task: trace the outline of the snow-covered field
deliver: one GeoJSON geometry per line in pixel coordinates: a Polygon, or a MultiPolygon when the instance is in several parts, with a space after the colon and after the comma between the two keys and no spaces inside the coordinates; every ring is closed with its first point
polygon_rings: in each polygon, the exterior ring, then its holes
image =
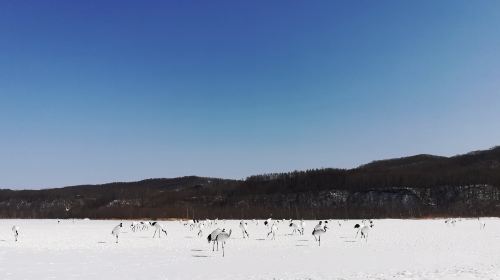
{"type": "Polygon", "coordinates": [[[59,225],[56,220],[0,220],[0,279],[217,279],[455,279],[500,279],[500,219],[485,217],[486,227],[482,230],[477,219],[457,221],[455,226],[446,225],[443,220],[375,220],[367,242],[355,239],[354,224],[361,221],[345,221],[340,227],[336,220],[332,220],[319,248],[311,233],[316,221],[307,221],[305,235],[292,235],[287,223],[281,223],[276,240],[265,238],[268,231],[261,220],[258,225],[248,220],[249,239],[243,239],[238,226],[239,221],[219,221],[218,226],[234,231],[227,243],[224,259],[221,251],[213,252],[206,239],[208,228],[200,239],[196,230],[191,231],[179,221],[159,221],[168,231],[168,238],[152,239],[154,230],[135,232],[130,231],[130,221],[124,221],[124,226],[117,245],[111,231],[120,221],[61,220],[59,225]],[[20,227],[19,241],[15,243],[11,229],[14,224],[20,227]]]}

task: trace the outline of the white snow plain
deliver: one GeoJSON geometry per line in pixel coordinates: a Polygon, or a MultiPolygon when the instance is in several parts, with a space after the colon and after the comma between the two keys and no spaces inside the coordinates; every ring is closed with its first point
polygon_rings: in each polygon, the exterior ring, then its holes
{"type": "Polygon", "coordinates": [[[251,220],[247,221],[250,239],[243,239],[237,221],[219,221],[218,225],[205,230],[201,238],[197,236],[198,229],[191,230],[178,221],[159,221],[168,231],[168,237],[152,238],[154,230],[132,232],[130,228],[131,221],[107,220],[63,220],[58,224],[57,220],[0,220],[0,279],[171,279],[429,279],[500,279],[500,218],[482,218],[487,227],[481,229],[478,219],[463,219],[456,222],[455,226],[445,224],[444,219],[418,220],[374,220],[374,227],[370,230],[367,242],[354,238],[356,232],[354,226],[359,220],[342,221],[341,227],[336,220],[330,220],[328,232],[322,236],[321,247],[316,243],[311,233],[316,221],[306,221],[305,235],[292,235],[287,222],[280,224],[276,240],[271,240],[266,237],[268,230],[260,220],[258,226],[251,220]],[[232,235],[226,244],[225,258],[221,251],[212,252],[212,245],[207,243],[206,236],[216,227],[232,229],[232,235]],[[117,245],[110,231],[121,221],[124,225],[117,245]],[[15,242],[11,229],[14,224],[20,227],[19,241],[15,242]]]}

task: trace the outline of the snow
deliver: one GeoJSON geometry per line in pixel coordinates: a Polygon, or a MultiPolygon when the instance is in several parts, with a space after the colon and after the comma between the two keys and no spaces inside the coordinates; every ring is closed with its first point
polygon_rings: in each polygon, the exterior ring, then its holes
{"type": "Polygon", "coordinates": [[[243,239],[238,221],[219,221],[218,227],[232,230],[232,235],[226,244],[225,258],[221,251],[212,253],[212,245],[207,242],[206,237],[215,226],[205,229],[203,237],[199,238],[197,229],[190,230],[179,221],[159,221],[168,231],[168,237],[152,238],[154,227],[147,231],[131,232],[130,227],[131,221],[62,220],[58,225],[57,220],[0,220],[0,279],[209,279],[447,279],[500,279],[500,220],[496,218],[484,218],[486,229],[481,229],[478,219],[465,219],[457,221],[455,226],[445,224],[444,220],[374,220],[375,227],[370,230],[367,242],[354,239],[355,233],[354,226],[359,220],[345,221],[340,228],[336,220],[330,221],[328,232],[322,236],[320,248],[310,233],[317,221],[306,221],[305,235],[290,235],[292,230],[287,223],[280,223],[276,241],[265,238],[268,231],[261,220],[258,225],[248,220],[249,239],[243,239]],[[117,245],[110,231],[121,221],[124,225],[117,245]],[[19,241],[15,242],[11,229],[13,225],[19,226],[19,241]]]}

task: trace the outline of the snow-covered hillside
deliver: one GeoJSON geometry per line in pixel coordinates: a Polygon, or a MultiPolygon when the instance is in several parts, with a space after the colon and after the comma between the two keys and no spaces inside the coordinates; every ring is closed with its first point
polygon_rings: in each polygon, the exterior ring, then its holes
{"type": "Polygon", "coordinates": [[[305,235],[289,235],[292,231],[287,222],[280,224],[276,240],[271,240],[266,237],[268,230],[262,222],[247,221],[250,239],[243,239],[237,221],[219,221],[217,225],[205,230],[202,237],[197,237],[198,229],[191,230],[178,221],[159,221],[167,230],[169,236],[152,239],[154,229],[132,232],[129,221],[61,220],[60,224],[55,220],[0,220],[0,279],[224,279],[500,279],[500,220],[495,218],[481,219],[487,226],[481,230],[478,219],[458,220],[455,225],[448,225],[442,220],[374,220],[375,226],[370,229],[367,242],[356,239],[354,225],[360,221],[342,221],[341,227],[336,219],[329,221],[329,228],[322,238],[321,247],[316,243],[311,233],[317,221],[306,221],[305,235]],[[226,245],[225,258],[221,251],[213,252],[205,237],[216,227],[232,229],[232,234],[226,245]],[[125,223],[117,245],[111,233],[112,228],[121,222],[125,223]],[[19,241],[15,242],[11,228],[15,225],[19,226],[19,241]]]}

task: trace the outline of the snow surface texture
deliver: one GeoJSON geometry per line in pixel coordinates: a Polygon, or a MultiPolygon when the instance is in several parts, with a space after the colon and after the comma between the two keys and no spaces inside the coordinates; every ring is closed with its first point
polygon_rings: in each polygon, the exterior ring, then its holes
{"type": "Polygon", "coordinates": [[[0,279],[205,279],[447,279],[500,279],[500,220],[495,218],[481,219],[487,226],[482,230],[478,219],[458,220],[454,226],[446,224],[443,220],[374,220],[375,227],[370,230],[367,242],[356,239],[354,225],[360,221],[344,221],[340,227],[335,219],[330,221],[327,233],[322,236],[320,248],[310,233],[318,221],[306,221],[305,235],[289,235],[292,231],[287,222],[279,224],[279,230],[275,241],[266,237],[268,230],[260,220],[258,225],[251,221],[247,221],[250,238],[244,239],[238,226],[240,221],[219,221],[217,227],[232,229],[232,237],[227,241],[224,259],[221,251],[212,252],[212,245],[207,242],[206,237],[215,226],[205,229],[202,237],[197,237],[198,229],[191,230],[178,221],[160,221],[169,235],[153,239],[153,227],[146,231],[132,232],[130,228],[131,221],[125,221],[117,245],[110,231],[122,221],[63,220],[58,224],[57,220],[0,220],[0,279]],[[19,226],[19,241],[15,242],[11,228],[15,225],[19,226]]]}

